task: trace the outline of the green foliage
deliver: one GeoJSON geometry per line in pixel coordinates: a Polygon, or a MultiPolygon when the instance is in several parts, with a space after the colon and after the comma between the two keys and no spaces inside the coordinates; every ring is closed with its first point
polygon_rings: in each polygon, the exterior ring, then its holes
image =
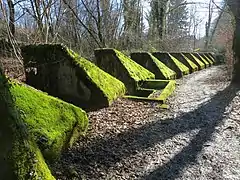
{"type": "Polygon", "coordinates": [[[132,78],[137,82],[143,80],[150,79],[154,79],[155,77],[155,75],[154,74],[143,67],[135,62],[131,59],[119,51],[115,50],[116,55],[120,61],[126,69],[128,72],[131,78],[132,78]]]}
{"type": "Polygon", "coordinates": [[[10,82],[10,91],[14,99],[17,109],[21,112],[21,116],[26,124],[29,132],[33,135],[34,140],[42,151],[45,158],[49,160],[53,160],[59,156],[63,148],[69,146],[82,134],[87,130],[88,124],[88,120],[87,116],[85,112],[79,108],[72,105],[64,102],[56,98],[49,96],[45,93],[36,90],[32,88],[25,85],[14,82],[10,82]]]}
{"type": "Polygon", "coordinates": [[[168,32],[170,36],[174,36],[178,38],[181,37],[186,37],[186,35],[188,35],[189,17],[188,9],[187,8],[187,4],[183,4],[185,3],[185,0],[170,0],[170,8],[169,6],[170,11],[168,15],[168,19],[167,23],[168,28],[168,32]]]}

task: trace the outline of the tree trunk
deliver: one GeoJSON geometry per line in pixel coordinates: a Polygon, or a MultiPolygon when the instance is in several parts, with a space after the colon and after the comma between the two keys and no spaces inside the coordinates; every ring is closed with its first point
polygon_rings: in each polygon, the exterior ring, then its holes
{"type": "Polygon", "coordinates": [[[9,25],[10,31],[13,37],[14,35],[15,37],[15,12],[14,5],[12,0],[7,0],[9,11],[9,25]]]}
{"type": "Polygon", "coordinates": [[[232,82],[236,83],[240,83],[240,50],[239,52],[240,46],[240,2],[237,0],[228,0],[227,2],[235,18],[235,29],[233,43],[234,60],[235,60],[234,64],[234,68],[233,73],[232,82]]]}
{"type": "Polygon", "coordinates": [[[235,62],[234,64],[233,75],[232,81],[238,83],[240,83],[240,50],[239,52],[240,46],[240,22],[239,15],[237,19],[237,17],[235,18],[236,22],[235,26],[237,27],[235,27],[234,38],[233,47],[235,62]]]}

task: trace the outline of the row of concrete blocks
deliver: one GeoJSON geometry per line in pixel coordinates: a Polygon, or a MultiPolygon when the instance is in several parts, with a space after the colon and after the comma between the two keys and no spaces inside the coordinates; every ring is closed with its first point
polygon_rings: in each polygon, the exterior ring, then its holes
{"type": "Polygon", "coordinates": [[[127,88],[128,94],[126,97],[137,100],[157,101],[163,104],[168,97],[174,91],[175,87],[175,83],[174,79],[179,78],[190,73],[206,68],[212,65],[216,62],[214,57],[212,53],[193,53],[179,52],[181,53],[157,52],[151,53],[145,52],[141,52],[131,53],[131,56],[129,57],[116,50],[112,49],[95,49],[96,64],[105,71],[110,74],[117,78],[123,82],[127,88]],[[122,69],[118,69],[122,65],[125,67],[122,69]],[[141,85],[148,84],[148,88],[141,85]],[[154,77],[149,74],[148,72],[153,73],[154,77]],[[141,77],[141,73],[146,75],[141,77]],[[129,68],[128,64],[133,66],[129,68]],[[128,74],[132,74],[132,76],[128,76],[128,74]],[[159,94],[156,98],[155,94],[159,94]],[[137,75],[137,78],[133,77],[137,75]],[[128,71],[129,73],[124,72],[128,71]],[[135,81],[135,83],[131,82],[135,81]]]}
{"type": "MultiPolygon", "coordinates": [[[[211,53],[196,53],[178,52],[180,53],[175,52],[171,53],[167,52],[156,52],[152,53],[144,52],[138,52],[134,53],[131,53],[131,59],[155,74],[155,78],[158,79],[163,79],[165,80],[179,78],[185,75],[211,66],[216,62],[215,59],[214,55],[211,53]],[[175,72],[177,76],[173,77],[175,76],[166,77],[162,71],[166,68],[166,66],[175,72]],[[162,63],[157,62],[155,61],[159,61],[162,63]]],[[[101,61],[105,61],[108,57],[112,55],[113,51],[109,49],[99,49],[95,51],[96,60],[97,65],[111,74],[113,73],[107,68],[109,67],[105,67],[103,62],[101,61]]],[[[169,69],[165,69],[167,71],[169,71],[169,69]]]]}
{"type": "MultiPolygon", "coordinates": [[[[203,69],[211,66],[216,62],[212,53],[188,53],[184,52],[180,53],[173,52],[175,53],[159,52],[155,52],[151,54],[171,69],[176,72],[176,77],[179,78],[186,74],[195,72],[195,71],[203,69]]],[[[137,62],[154,73],[157,79],[166,79],[158,70],[151,65],[151,57],[149,53],[131,53],[131,58],[137,62]]]]}

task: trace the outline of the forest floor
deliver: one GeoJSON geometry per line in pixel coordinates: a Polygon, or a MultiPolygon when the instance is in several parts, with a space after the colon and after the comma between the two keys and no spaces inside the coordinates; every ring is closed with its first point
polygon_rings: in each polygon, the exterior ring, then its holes
{"type": "Polygon", "coordinates": [[[231,85],[227,76],[225,66],[215,66],[189,75],[177,81],[177,87],[175,92],[169,99],[168,103],[170,108],[165,110],[157,108],[156,104],[152,103],[136,102],[124,99],[119,99],[110,107],[94,112],[89,113],[90,123],[90,129],[86,137],[80,139],[73,147],[63,154],[62,158],[54,164],[53,172],[57,179],[148,179],[187,179],[191,180],[195,179],[199,179],[203,180],[208,179],[229,179],[234,180],[240,179],[240,88],[231,85]]]}

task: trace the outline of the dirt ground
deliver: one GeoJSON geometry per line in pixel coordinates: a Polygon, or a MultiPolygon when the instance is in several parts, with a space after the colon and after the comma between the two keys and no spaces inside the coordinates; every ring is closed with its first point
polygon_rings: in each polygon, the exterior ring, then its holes
{"type": "Polygon", "coordinates": [[[72,148],[65,152],[59,161],[54,164],[53,172],[57,179],[148,179],[179,179],[186,180],[200,179],[202,180],[215,179],[219,180],[224,179],[234,180],[240,179],[240,92],[239,88],[230,84],[224,66],[216,66],[188,75],[177,81],[178,85],[174,94],[168,101],[170,108],[166,110],[158,109],[154,103],[135,102],[128,100],[120,99],[110,107],[94,112],[89,113],[90,123],[90,128],[86,137],[80,139],[72,148]]]}

